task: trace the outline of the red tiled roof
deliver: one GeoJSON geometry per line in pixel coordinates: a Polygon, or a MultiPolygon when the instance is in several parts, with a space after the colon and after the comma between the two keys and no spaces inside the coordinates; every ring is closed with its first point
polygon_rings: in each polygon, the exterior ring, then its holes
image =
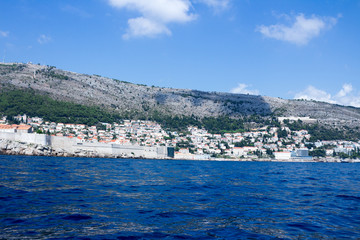
{"type": "Polygon", "coordinates": [[[24,125],[26,124],[18,125],[14,124],[10,125],[4,124],[0,124],[0,129],[11,129],[26,130],[30,129],[32,127],[29,125],[24,125]]]}

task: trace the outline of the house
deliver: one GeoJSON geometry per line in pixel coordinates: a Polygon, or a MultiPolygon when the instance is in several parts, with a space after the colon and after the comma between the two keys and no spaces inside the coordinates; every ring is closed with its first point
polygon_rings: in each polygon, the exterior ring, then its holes
{"type": "Polygon", "coordinates": [[[32,126],[23,124],[24,125],[18,125],[17,128],[17,132],[20,133],[32,133],[33,131],[33,130],[32,126]]]}
{"type": "Polygon", "coordinates": [[[0,124],[0,132],[11,133],[15,133],[16,131],[16,127],[13,126],[15,125],[12,125],[0,124]]]}
{"type": "Polygon", "coordinates": [[[7,120],[7,117],[5,116],[0,119],[0,124],[5,124],[7,120]]]}
{"type": "Polygon", "coordinates": [[[244,150],[244,148],[238,147],[234,147],[233,150],[233,155],[236,156],[246,156],[247,154],[244,150]]]}
{"type": "Polygon", "coordinates": [[[21,124],[23,125],[15,125],[17,124],[10,125],[0,124],[0,132],[15,133],[32,133],[33,131],[32,127],[29,125],[21,124]]]}
{"type": "Polygon", "coordinates": [[[14,116],[14,119],[20,122],[22,122],[26,123],[27,121],[27,117],[25,113],[23,116],[19,115],[18,116],[14,116]]]}

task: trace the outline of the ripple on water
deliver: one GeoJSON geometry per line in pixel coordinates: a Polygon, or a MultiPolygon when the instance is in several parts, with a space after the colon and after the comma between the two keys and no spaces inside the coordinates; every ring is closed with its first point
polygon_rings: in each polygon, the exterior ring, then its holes
{"type": "Polygon", "coordinates": [[[4,222],[12,224],[18,224],[23,223],[27,220],[21,219],[7,218],[6,218],[2,220],[4,221],[4,222]]]}
{"type": "Polygon", "coordinates": [[[0,201],[10,201],[14,198],[11,196],[8,196],[4,197],[0,197],[0,201]]]}
{"type": "Polygon", "coordinates": [[[67,194],[80,194],[84,193],[84,190],[79,188],[73,188],[71,189],[67,189],[62,191],[62,193],[67,194]]]}
{"type": "Polygon", "coordinates": [[[345,200],[349,200],[358,201],[358,202],[360,201],[360,197],[358,196],[344,195],[336,195],[337,198],[340,198],[345,200]]]}
{"type": "Polygon", "coordinates": [[[291,223],[287,224],[288,227],[297,228],[303,230],[305,230],[307,232],[317,232],[322,228],[318,226],[316,226],[316,225],[304,222],[294,222],[296,223],[291,223]]]}
{"type": "Polygon", "coordinates": [[[76,221],[87,220],[92,219],[92,217],[88,215],[80,214],[72,214],[70,215],[69,215],[62,217],[62,219],[67,220],[76,221]]]}
{"type": "Polygon", "coordinates": [[[360,234],[360,195],[359,180],[360,170],[357,164],[268,163],[244,162],[172,161],[113,159],[53,158],[39,157],[0,156],[0,239],[186,239],[353,239],[357,239],[360,234]]]}

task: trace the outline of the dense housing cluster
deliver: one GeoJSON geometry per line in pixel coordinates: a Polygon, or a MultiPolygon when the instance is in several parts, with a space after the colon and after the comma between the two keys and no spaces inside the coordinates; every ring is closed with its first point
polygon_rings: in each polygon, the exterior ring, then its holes
{"type": "MultiPolygon", "coordinates": [[[[245,159],[269,159],[274,158],[278,160],[293,159],[297,159],[310,160],[314,157],[328,157],[357,158],[359,153],[360,147],[359,142],[339,140],[335,141],[321,141],[311,142],[311,135],[306,129],[292,130],[288,127],[283,125],[278,127],[266,126],[245,132],[238,132],[218,134],[213,134],[204,129],[193,126],[189,126],[186,132],[166,131],[157,122],[138,120],[124,120],[120,123],[102,123],[91,126],[80,124],[58,123],[45,121],[41,118],[37,117],[29,117],[25,115],[21,116],[13,116],[13,119],[19,122],[33,127],[34,131],[39,134],[44,134],[74,138],[79,142],[89,142],[94,143],[98,142],[125,145],[135,145],[153,147],[160,146],[175,147],[175,158],[184,159],[199,159],[222,158],[245,159]]],[[[4,116],[0,123],[6,124],[8,119],[4,116]]],[[[284,118],[279,120],[283,122],[284,118]]]]}

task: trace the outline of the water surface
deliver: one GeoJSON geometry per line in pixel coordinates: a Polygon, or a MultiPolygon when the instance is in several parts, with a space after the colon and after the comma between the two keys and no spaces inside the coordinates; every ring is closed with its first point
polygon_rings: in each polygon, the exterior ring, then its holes
{"type": "Polygon", "coordinates": [[[360,239],[360,164],[324,163],[229,162],[107,159],[5,156],[0,156],[0,239],[196,239],[360,239]]]}

